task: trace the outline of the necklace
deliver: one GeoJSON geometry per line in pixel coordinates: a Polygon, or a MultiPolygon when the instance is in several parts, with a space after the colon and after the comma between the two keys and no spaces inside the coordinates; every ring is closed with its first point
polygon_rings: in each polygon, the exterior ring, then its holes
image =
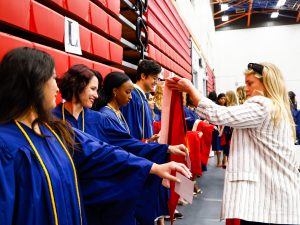
{"type": "Polygon", "coordinates": [[[121,111],[117,110],[115,110],[109,103],[105,106],[114,112],[117,117],[120,124],[122,124],[122,121],[120,120],[123,120],[125,125],[128,132],[128,134],[130,134],[130,130],[126,120],[123,115],[121,111]]]}
{"type": "MultiPolygon", "coordinates": [[[[84,121],[85,123],[84,118],[84,108],[82,111],[82,132],[84,132],[84,123],[85,125],[84,121]]],[[[62,107],[62,118],[64,122],[65,120],[65,113],[64,110],[65,112],[64,104],[63,102],[62,107]]]]}
{"type": "MultiPolygon", "coordinates": [[[[43,170],[46,177],[47,182],[51,201],[55,225],[58,225],[58,218],[56,206],[51,178],[47,169],[39,153],[36,148],[31,139],[27,133],[23,128],[18,121],[15,121],[15,123],[21,131],[30,145],[34,152],[43,170]]],[[[77,197],[80,214],[80,217],[81,225],[82,223],[81,202],[79,193],[78,182],[76,173],[76,169],[74,165],[73,161],[67,149],[59,137],[55,132],[49,125],[45,123],[45,126],[49,129],[59,142],[62,147],[67,155],[71,163],[73,171],[77,197]]]]}

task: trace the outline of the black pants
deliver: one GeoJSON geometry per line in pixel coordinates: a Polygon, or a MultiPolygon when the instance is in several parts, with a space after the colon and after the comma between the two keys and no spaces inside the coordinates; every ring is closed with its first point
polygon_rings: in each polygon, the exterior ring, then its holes
{"type": "Polygon", "coordinates": [[[278,224],[266,223],[252,222],[250,221],[240,220],[240,225],[286,225],[284,224],[278,224]]]}

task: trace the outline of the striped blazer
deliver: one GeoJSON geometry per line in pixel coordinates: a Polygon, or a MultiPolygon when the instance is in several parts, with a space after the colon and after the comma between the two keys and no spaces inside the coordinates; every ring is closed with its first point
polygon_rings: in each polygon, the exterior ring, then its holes
{"type": "Polygon", "coordinates": [[[208,99],[203,97],[200,101],[196,111],[199,115],[214,124],[230,126],[234,128],[232,137],[228,164],[225,175],[225,181],[222,208],[221,219],[230,218],[238,218],[249,221],[253,221],[265,223],[290,224],[300,224],[300,174],[298,170],[299,163],[297,162],[292,134],[288,120],[284,120],[277,126],[273,123],[272,118],[273,106],[271,100],[262,96],[256,96],[250,98],[242,105],[227,107],[217,105],[208,99]]]}

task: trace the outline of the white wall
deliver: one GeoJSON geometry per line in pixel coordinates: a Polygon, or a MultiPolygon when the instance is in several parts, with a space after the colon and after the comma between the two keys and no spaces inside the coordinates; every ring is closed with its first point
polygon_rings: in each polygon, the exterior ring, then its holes
{"type": "Polygon", "coordinates": [[[296,93],[296,97],[300,108],[300,25],[287,25],[285,26],[278,26],[258,28],[226,31],[220,31],[216,32],[215,37],[214,55],[215,57],[214,65],[216,78],[216,83],[217,93],[229,90],[235,90],[237,86],[244,84],[244,79],[243,72],[246,68],[249,62],[270,62],[276,64],[281,70],[284,76],[288,90],[292,90],[296,93]]]}
{"type": "Polygon", "coordinates": [[[210,65],[213,64],[213,57],[214,35],[215,33],[214,22],[212,14],[210,0],[176,0],[176,5],[177,5],[189,28],[190,28],[198,42],[201,46],[202,50],[201,54],[203,54],[208,61],[210,65]]]}

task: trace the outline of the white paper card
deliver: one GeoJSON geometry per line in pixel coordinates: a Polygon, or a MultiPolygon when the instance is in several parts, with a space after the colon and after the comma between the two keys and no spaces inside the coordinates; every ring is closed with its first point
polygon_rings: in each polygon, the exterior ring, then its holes
{"type": "Polygon", "coordinates": [[[192,204],[193,197],[194,183],[194,182],[190,180],[181,174],[180,173],[176,173],[176,177],[181,181],[180,183],[176,182],[175,183],[175,192],[179,195],[189,203],[192,204]]]}
{"type": "Polygon", "coordinates": [[[64,37],[65,51],[71,53],[82,55],[81,47],[80,42],[79,23],[69,18],[65,17],[65,33],[64,37]]]}

